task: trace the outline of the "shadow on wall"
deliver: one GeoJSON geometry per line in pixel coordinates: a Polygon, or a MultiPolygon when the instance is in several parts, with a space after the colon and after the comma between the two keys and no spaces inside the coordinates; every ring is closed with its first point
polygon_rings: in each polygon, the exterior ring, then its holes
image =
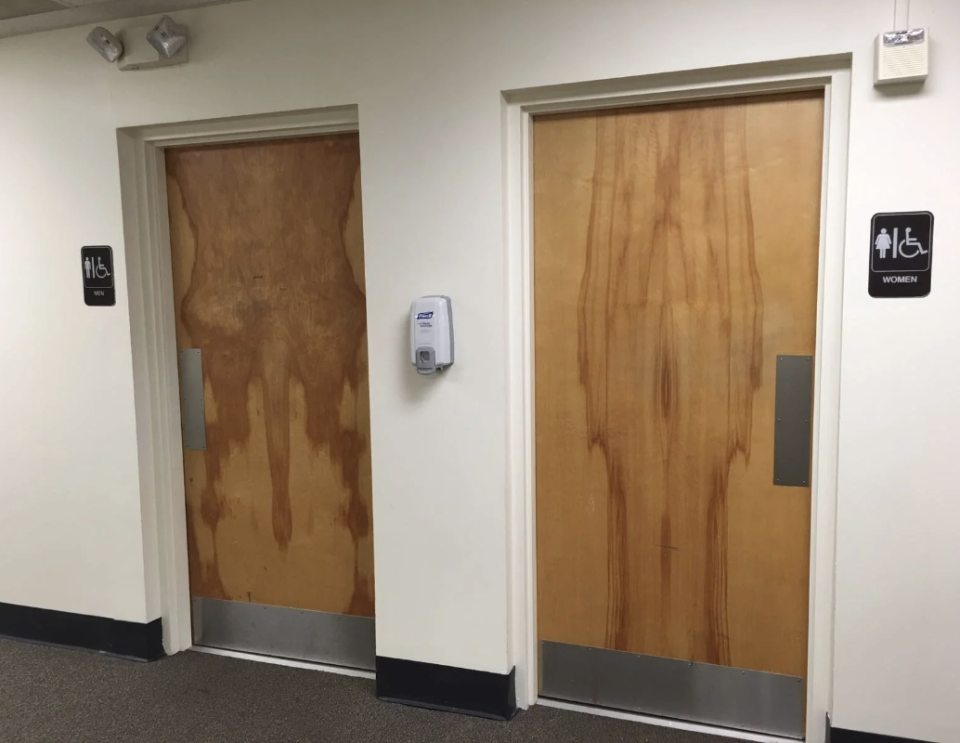
{"type": "Polygon", "coordinates": [[[913,83],[905,83],[882,86],[875,87],[875,91],[883,98],[898,98],[912,96],[917,96],[923,92],[924,82],[915,82],[913,83]]]}

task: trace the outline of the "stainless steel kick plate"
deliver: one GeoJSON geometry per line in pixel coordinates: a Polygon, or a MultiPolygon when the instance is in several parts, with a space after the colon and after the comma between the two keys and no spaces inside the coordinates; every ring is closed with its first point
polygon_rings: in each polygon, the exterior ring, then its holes
{"type": "Polygon", "coordinates": [[[304,661],[337,665],[374,671],[376,657],[375,620],[371,618],[207,598],[192,598],[194,639],[196,645],[240,651],[304,661]]]}
{"type": "Polygon", "coordinates": [[[805,706],[805,685],[801,678],[703,663],[556,642],[542,641],[541,646],[541,695],[545,697],[658,716],[794,738],[802,738],[805,706]]]}
{"type": "Polygon", "coordinates": [[[202,354],[200,349],[183,349],[180,354],[180,378],[182,433],[184,450],[207,450],[206,435],[202,354]]]}
{"type": "Polygon", "coordinates": [[[813,376],[813,356],[777,356],[776,386],[775,399],[774,484],[781,486],[806,487],[810,485],[813,376]]]}

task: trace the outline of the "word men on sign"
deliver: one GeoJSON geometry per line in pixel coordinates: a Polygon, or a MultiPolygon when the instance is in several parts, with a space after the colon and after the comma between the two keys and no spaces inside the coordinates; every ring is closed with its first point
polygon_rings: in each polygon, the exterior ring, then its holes
{"type": "Polygon", "coordinates": [[[83,277],[84,300],[87,306],[113,306],[116,302],[116,294],[112,248],[108,246],[89,246],[81,248],[81,262],[83,277]]]}
{"type": "Polygon", "coordinates": [[[878,214],[873,217],[871,231],[869,292],[872,297],[922,297],[929,294],[931,287],[933,216],[929,211],[901,213],[878,214]]]}

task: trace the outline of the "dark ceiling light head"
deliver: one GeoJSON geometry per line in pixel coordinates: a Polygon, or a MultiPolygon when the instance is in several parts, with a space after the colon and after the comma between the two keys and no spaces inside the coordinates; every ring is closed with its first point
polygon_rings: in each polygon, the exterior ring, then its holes
{"type": "Polygon", "coordinates": [[[168,59],[173,58],[186,46],[188,38],[186,28],[172,19],[168,16],[164,16],[147,34],[147,39],[160,55],[168,59]]]}
{"type": "Polygon", "coordinates": [[[91,31],[87,37],[87,42],[107,61],[111,63],[115,62],[122,56],[124,49],[122,42],[116,36],[106,29],[98,26],[91,31]]]}

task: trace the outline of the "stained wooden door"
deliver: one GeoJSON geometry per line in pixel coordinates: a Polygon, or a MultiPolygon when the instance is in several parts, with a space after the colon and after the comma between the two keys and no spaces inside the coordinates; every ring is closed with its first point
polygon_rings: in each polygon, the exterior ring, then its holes
{"type": "Polygon", "coordinates": [[[166,164],[178,346],[202,351],[207,450],[184,452],[191,589],[193,596],[368,616],[374,613],[367,350],[358,135],[352,133],[314,138],[172,149],[166,152],[166,164]]]}
{"type": "Polygon", "coordinates": [[[548,640],[804,677],[806,668],[810,489],[776,487],[773,476],[775,375],[777,354],[815,354],[823,103],[820,93],[791,95],[537,117],[534,124],[535,414],[539,637],[548,640]]]}

